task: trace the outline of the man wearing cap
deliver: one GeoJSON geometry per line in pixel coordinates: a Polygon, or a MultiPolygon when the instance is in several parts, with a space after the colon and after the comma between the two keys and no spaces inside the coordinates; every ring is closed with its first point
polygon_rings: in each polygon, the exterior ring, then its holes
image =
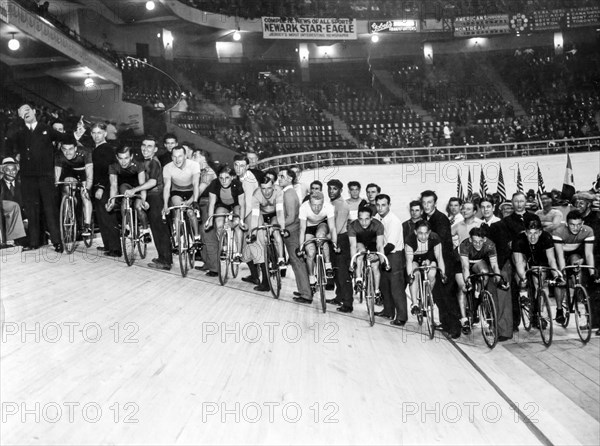
{"type": "MultiPolygon", "coordinates": [[[[56,205],[56,189],[54,183],[54,141],[62,142],[68,135],[56,131],[46,124],[37,122],[36,111],[29,104],[25,103],[18,108],[18,115],[23,121],[25,125],[14,136],[10,141],[14,153],[19,154],[20,172],[22,180],[24,205],[28,212],[29,224],[29,237],[28,246],[23,247],[23,251],[40,248],[40,226],[41,220],[40,207],[43,207],[44,212],[53,245],[56,252],[63,252],[59,229],[56,205]]],[[[82,120],[80,120],[74,136],[79,139],[85,131],[82,120]]]]}
{"type": "Polygon", "coordinates": [[[26,236],[20,205],[14,198],[16,194],[16,188],[15,188],[17,168],[14,158],[8,157],[3,160],[2,165],[2,170],[4,173],[0,186],[0,194],[2,213],[0,216],[0,249],[4,249],[10,247],[9,240],[17,240],[26,236]]]}

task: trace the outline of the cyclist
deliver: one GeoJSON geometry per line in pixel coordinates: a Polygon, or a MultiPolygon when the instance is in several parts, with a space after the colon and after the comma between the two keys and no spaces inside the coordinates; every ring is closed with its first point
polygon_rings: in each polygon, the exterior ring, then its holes
{"type": "Polygon", "coordinates": [[[322,182],[318,180],[314,180],[316,181],[311,182],[309,187],[309,191],[308,194],[303,197],[301,201],[301,204],[307,202],[310,198],[311,194],[315,192],[322,192],[323,186],[322,182]]]}
{"type": "MultiPolygon", "coordinates": [[[[556,230],[552,235],[556,252],[558,266],[561,271],[568,265],[586,265],[591,267],[595,266],[593,247],[594,247],[595,239],[593,231],[589,226],[583,224],[583,217],[580,211],[574,210],[567,213],[567,222],[556,230]]],[[[565,291],[561,288],[556,288],[557,307],[555,320],[560,324],[564,323],[565,319],[562,309],[562,303],[565,291]]],[[[595,276],[591,276],[590,280],[596,280],[595,276]]]]}
{"type": "Polygon", "coordinates": [[[358,217],[358,210],[367,204],[366,200],[360,197],[361,188],[361,184],[357,181],[351,181],[347,183],[350,196],[346,201],[350,209],[349,219],[349,223],[356,220],[358,217]]]}
{"type": "MultiPolygon", "coordinates": [[[[274,183],[270,175],[265,175],[260,182],[260,187],[253,193],[250,226],[251,230],[263,224],[276,224],[280,225],[282,230],[285,230],[285,220],[283,200],[283,193],[280,187],[275,188],[274,183]]],[[[266,235],[264,231],[259,231],[257,234],[258,245],[260,249],[262,259],[259,263],[262,273],[262,283],[254,288],[256,291],[269,291],[268,277],[266,265],[266,235]]],[[[280,231],[274,231],[273,234],[278,254],[278,265],[280,269],[285,268],[285,262],[283,254],[283,243],[280,231]]]]}
{"type": "MultiPolygon", "coordinates": [[[[62,181],[73,183],[79,182],[85,185],[81,190],[81,196],[83,204],[84,224],[82,236],[91,236],[91,230],[92,204],[90,194],[93,183],[93,172],[92,151],[84,147],[78,147],[75,137],[70,135],[66,135],[67,140],[60,143],[60,151],[56,154],[54,163],[55,169],[55,178],[56,182],[62,181]]],[[[63,196],[68,194],[69,188],[65,185],[63,188],[63,196]]]]}
{"type": "MultiPolygon", "coordinates": [[[[235,171],[230,167],[226,165],[220,168],[216,179],[207,188],[209,194],[208,215],[209,219],[215,214],[227,213],[232,212],[242,217],[245,213],[246,201],[243,186],[241,182],[236,176],[235,171]]],[[[238,250],[242,249],[242,231],[247,229],[245,223],[238,218],[234,218],[233,223],[238,250]]],[[[205,230],[209,230],[214,225],[219,234],[223,229],[225,217],[218,217],[213,220],[208,220],[205,225],[205,230]]],[[[233,253],[233,260],[236,262],[242,262],[242,255],[240,251],[233,253]]],[[[206,275],[214,276],[210,271],[206,275]]]]}
{"type": "MultiPolygon", "coordinates": [[[[471,274],[486,273],[490,273],[490,268],[494,274],[501,274],[498,264],[496,249],[494,243],[485,236],[485,230],[480,228],[472,228],[469,233],[469,237],[462,242],[459,247],[462,269],[462,273],[458,272],[455,276],[458,286],[458,298],[461,315],[460,323],[461,322],[463,334],[468,335],[470,331],[468,320],[466,316],[466,293],[468,289],[469,278],[471,274]]],[[[496,277],[494,281],[501,289],[508,289],[508,284],[502,279],[496,277]]],[[[475,314],[475,308],[472,308],[473,313],[475,314]]]]}
{"type": "MultiPolygon", "coordinates": [[[[379,220],[373,219],[373,214],[372,209],[368,206],[364,206],[358,210],[358,218],[348,225],[348,233],[350,248],[350,255],[351,259],[357,252],[371,251],[384,253],[384,226],[379,220]]],[[[380,279],[380,273],[379,256],[375,254],[370,254],[371,268],[374,280],[374,288],[376,291],[376,298],[379,298],[381,294],[379,289],[380,279]]],[[[359,256],[356,261],[355,280],[355,292],[360,292],[362,288],[362,279],[363,257],[359,256]]]]}
{"type": "MultiPolygon", "coordinates": [[[[316,237],[329,237],[335,246],[337,246],[337,235],[335,223],[335,213],[333,205],[324,202],[324,196],[322,192],[313,192],[310,196],[309,200],[301,205],[299,212],[300,228],[299,239],[300,245],[306,241],[316,237]]],[[[311,286],[313,293],[316,291],[316,280],[314,259],[316,254],[316,248],[313,243],[306,246],[306,252],[307,256],[306,260],[311,286]]],[[[323,250],[327,278],[333,278],[333,272],[330,259],[330,253],[329,246],[324,243],[323,250]]]]}
{"type": "MultiPolygon", "coordinates": [[[[173,206],[187,205],[198,209],[200,171],[200,167],[198,163],[186,158],[186,150],[183,146],[179,145],[171,149],[171,157],[172,161],[163,167],[163,199],[164,203],[163,214],[168,215],[169,202],[173,206]]],[[[188,209],[187,214],[191,225],[195,244],[201,243],[201,236],[199,231],[196,213],[193,209],[188,209]]],[[[178,213],[175,213],[175,228],[179,224],[178,219],[178,213]]]]}
{"type": "MultiPolygon", "coordinates": [[[[406,268],[409,281],[412,302],[411,313],[417,316],[419,309],[417,301],[420,275],[420,271],[414,271],[415,268],[422,266],[436,266],[440,268],[443,282],[445,282],[445,265],[442,252],[442,245],[441,240],[437,234],[431,231],[431,226],[427,221],[421,220],[415,224],[415,228],[413,232],[407,236],[405,243],[406,268]]],[[[435,286],[437,270],[432,268],[428,273],[428,278],[431,284],[431,290],[435,286]]]]}
{"type": "MultiPolygon", "coordinates": [[[[136,198],[134,202],[134,208],[138,215],[138,219],[142,227],[141,233],[145,243],[151,242],[150,230],[148,226],[148,220],[144,211],[148,209],[149,205],[146,201],[146,190],[140,190],[139,186],[146,184],[146,176],[144,163],[138,161],[133,158],[132,152],[130,146],[123,146],[117,150],[116,154],[117,162],[109,165],[109,174],[110,188],[109,199],[120,193],[128,197],[132,196],[139,191],[140,198],[136,198]]],[[[115,200],[109,200],[106,205],[106,211],[111,212],[115,205],[115,200]]],[[[122,212],[124,209],[124,199],[121,206],[122,212]]]]}
{"type": "Polygon", "coordinates": [[[468,202],[463,203],[460,209],[460,220],[455,214],[454,219],[454,223],[451,227],[451,231],[453,239],[453,243],[455,247],[458,247],[463,241],[469,237],[469,232],[472,228],[481,226],[482,222],[480,219],[476,218],[477,206],[472,202],[468,201],[468,202]]]}

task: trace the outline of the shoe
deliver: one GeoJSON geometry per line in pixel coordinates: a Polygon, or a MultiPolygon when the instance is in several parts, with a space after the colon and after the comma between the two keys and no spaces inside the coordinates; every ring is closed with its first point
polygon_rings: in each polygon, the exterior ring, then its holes
{"type": "Polygon", "coordinates": [[[512,337],[502,336],[498,336],[498,341],[500,342],[504,342],[508,340],[512,339],[512,337]]]}
{"type": "Polygon", "coordinates": [[[279,260],[278,262],[278,266],[280,270],[286,269],[287,268],[286,264],[284,260],[279,260]]]}
{"type": "Polygon", "coordinates": [[[462,322],[461,331],[462,329],[462,334],[467,335],[469,335],[471,332],[471,328],[467,319],[466,321],[462,322]]]}
{"type": "Polygon", "coordinates": [[[218,272],[212,271],[208,271],[206,274],[206,276],[211,277],[216,277],[218,276],[218,272]]]}
{"type": "Polygon", "coordinates": [[[53,245],[54,247],[55,252],[59,253],[63,253],[64,252],[64,248],[62,244],[63,243],[57,243],[53,245]]]}
{"type": "Polygon", "coordinates": [[[517,327],[513,327],[513,334],[515,332],[519,332],[519,328],[517,327]]]}
{"type": "Polygon", "coordinates": [[[362,280],[356,280],[355,283],[354,291],[355,293],[359,293],[362,291],[363,283],[362,285],[362,280]]]}
{"type": "Polygon", "coordinates": [[[120,251],[108,251],[104,253],[106,254],[104,255],[111,257],[122,257],[122,252],[120,251]]]}
{"type": "Polygon", "coordinates": [[[294,297],[302,297],[302,294],[296,291],[294,291],[293,294],[294,297]]]}
{"type": "Polygon", "coordinates": [[[335,289],[335,285],[334,283],[330,283],[328,282],[325,286],[325,290],[332,291],[335,289]]]}
{"type": "Polygon", "coordinates": [[[142,235],[142,239],[143,243],[148,244],[152,242],[152,238],[150,233],[147,232],[142,235]]]}
{"type": "Polygon", "coordinates": [[[336,298],[332,298],[334,299],[328,299],[327,298],[326,303],[331,304],[337,305],[339,306],[344,304],[339,300],[336,298]]]}
{"type": "Polygon", "coordinates": [[[472,324],[475,325],[479,323],[480,321],[480,319],[478,315],[477,314],[473,316],[472,320],[472,324]]]}
{"type": "Polygon", "coordinates": [[[555,320],[558,324],[562,324],[561,325],[565,323],[566,319],[564,315],[564,313],[562,309],[558,309],[557,311],[556,309],[556,315],[555,320]]]}
{"type": "Polygon", "coordinates": [[[311,299],[307,299],[303,297],[294,297],[293,300],[300,303],[312,304],[313,300],[311,299]]]}
{"type": "Polygon", "coordinates": [[[598,330],[597,330],[595,334],[596,336],[600,336],[600,329],[598,330]]]}
{"type": "Polygon", "coordinates": [[[270,291],[270,288],[268,284],[259,284],[259,285],[254,287],[253,289],[256,291],[264,292],[266,291],[270,291]]]}
{"type": "Polygon", "coordinates": [[[374,315],[380,317],[391,319],[394,317],[386,313],[383,310],[379,312],[375,312],[374,315]]]}
{"type": "Polygon", "coordinates": [[[161,262],[154,262],[154,261],[150,263],[149,262],[148,267],[160,270],[164,270],[168,271],[171,269],[171,265],[168,265],[161,262]]]}
{"type": "Polygon", "coordinates": [[[459,330],[458,332],[449,333],[449,337],[452,339],[456,339],[460,338],[461,334],[459,330]]]}
{"type": "Polygon", "coordinates": [[[383,304],[383,300],[381,294],[382,293],[378,290],[376,293],[375,298],[375,305],[380,306],[384,305],[383,304]]]}
{"type": "Polygon", "coordinates": [[[39,247],[37,246],[23,246],[22,248],[22,252],[30,251],[39,249],[39,247]]]}
{"type": "Polygon", "coordinates": [[[242,281],[254,284],[254,285],[258,285],[260,284],[260,280],[256,277],[252,276],[246,276],[241,279],[242,281]]]}
{"type": "Polygon", "coordinates": [[[414,305],[414,303],[411,308],[411,314],[416,316],[419,315],[420,310],[418,305],[414,305]]]}
{"type": "Polygon", "coordinates": [[[84,225],[81,235],[85,237],[91,236],[92,232],[90,226],[88,225],[84,225]]]}
{"type": "Polygon", "coordinates": [[[233,255],[233,262],[236,263],[242,263],[242,254],[238,253],[233,255]]]}
{"type": "Polygon", "coordinates": [[[316,286],[317,288],[316,281],[314,284],[310,284],[311,293],[314,295],[315,293],[316,295],[316,286]]]}
{"type": "Polygon", "coordinates": [[[284,278],[286,277],[287,269],[287,265],[286,267],[280,270],[280,275],[283,279],[284,278]]]}
{"type": "Polygon", "coordinates": [[[401,327],[405,326],[406,322],[407,321],[401,321],[396,319],[392,319],[394,320],[390,321],[390,325],[398,326],[401,327]]]}
{"type": "Polygon", "coordinates": [[[107,252],[109,251],[108,248],[107,248],[103,246],[99,246],[96,248],[98,251],[102,251],[107,252]]]}
{"type": "Polygon", "coordinates": [[[329,268],[325,271],[327,279],[333,279],[333,269],[331,268],[329,268]]]}
{"type": "Polygon", "coordinates": [[[344,305],[342,305],[336,309],[338,312],[345,313],[352,313],[353,311],[353,307],[351,307],[344,305]]]}

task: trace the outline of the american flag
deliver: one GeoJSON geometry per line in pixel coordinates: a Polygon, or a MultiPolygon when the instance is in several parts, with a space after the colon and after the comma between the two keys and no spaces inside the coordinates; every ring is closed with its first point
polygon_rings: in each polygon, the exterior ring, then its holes
{"type": "Polygon", "coordinates": [[[472,181],[470,168],[469,167],[468,176],[467,195],[466,199],[469,200],[471,200],[472,199],[473,191],[472,181]]]}
{"type": "Polygon", "coordinates": [[[503,174],[501,164],[499,167],[499,173],[497,191],[503,203],[507,198],[506,194],[506,191],[503,174]]]}
{"type": "Polygon", "coordinates": [[[539,166],[539,162],[537,166],[538,170],[538,182],[537,199],[540,209],[542,208],[541,195],[546,192],[543,178],[539,166]]]}
{"type": "Polygon", "coordinates": [[[458,173],[457,182],[457,197],[462,201],[460,202],[464,202],[464,192],[461,179],[460,173],[458,173]]]}
{"type": "Polygon", "coordinates": [[[517,179],[517,192],[522,193],[524,193],[524,191],[522,179],[520,170],[520,166],[518,164],[517,179]]]}
{"type": "Polygon", "coordinates": [[[480,194],[482,198],[486,197],[488,193],[487,185],[483,168],[482,167],[480,178],[480,194]]]}

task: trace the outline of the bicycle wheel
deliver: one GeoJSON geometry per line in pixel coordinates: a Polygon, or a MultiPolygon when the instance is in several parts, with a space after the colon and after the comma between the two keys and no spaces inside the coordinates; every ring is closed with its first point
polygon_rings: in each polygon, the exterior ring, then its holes
{"type": "Polygon", "coordinates": [[[519,304],[521,319],[524,328],[528,333],[531,329],[532,323],[531,324],[532,314],[531,309],[532,295],[532,291],[528,288],[527,292],[527,296],[523,296],[520,292],[519,295],[519,304]]]}
{"type": "Polygon", "coordinates": [[[132,210],[130,209],[124,211],[122,218],[122,227],[121,229],[122,245],[123,254],[127,265],[129,266],[133,265],[135,258],[136,243],[135,234],[136,229],[134,225],[133,218],[132,210]]]}
{"type": "Polygon", "coordinates": [[[574,312],[575,322],[578,334],[582,342],[587,343],[590,339],[592,331],[592,319],[588,294],[583,286],[577,283],[574,288],[574,312]]]}
{"type": "Polygon", "coordinates": [[[188,256],[189,269],[193,269],[195,264],[197,249],[194,238],[192,232],[189,220],[186,219],[186,235],[188,250],[188,256]]]}
{"type": "Polygon", "coordinates": [[[88,236],[83,236],[82,234],[82,237],[84,244],[88,248],[92,246],[94,237],[94,213],[92,210],[92,213],[90,221],[90,235],[88,236]]]}
{"type": "Polygon", "coordinates": [[[322,309],[322,312],[325,313],[326,311],[326,306],[325,285],[327,280],[325,274],[324,261],[322,257],[318,257],[317,260],[317,265],[318,271],[317,278],[320,297],[322,309]]]}
{"type": "Polygon", "coordinates": [[[188,259],[189,251],[189,243],[186,228],[186,224],[184,220],[184,215],[179,220],[176,231],[176,237],[178,244],[178,255],[180,270],[182,277],[186,277],[189,270],[189,263],[188,259]]]}
{"type": "Polygon", "coordinates": [[[573,309],[571,302],[571,290],[567,285],[565,288],[565,294],[563,298],[562,305],[563,313],[565,320],[561,325],[563,328],[567,328],[569,324],[570,319],[570,315],[573,309]]]}
{"type": "Polygon", "coordinates": [[[276,300],[279,297],[281,288],[281,277],[279,268],[278,263],[278,258],[277,251],[276,247],[272,241],[267,245],[266,264],[269,284],[271,293],[276,300]]]}
{"type": "Polygon", "coordinates": [[[147,250],[147,245],[142,238],[140,229],[138,227],[136,236],[137,240],[137,246],[141,259],[145,259],[146,258],[147,250]]]}
{"type": "MultiPolygon", "coordinates": [[[[231,273],[233,278],[236,278],[238,274],[240,265],[240,262],[238,262],[232,261],[230,266],[231,268],[231,273]]],[[[237,240],[234,232],[232,239],[232,253],[235,254],[240,252],[238,245],[237,240]]]]}
{"type": "Polygon", "coordinates": [[[373,326],[375,322],[375,293],[373,275],[371,268],[367,268],[367,270],[364,279],[365,297],[370,326],[373,326]]]}
{"type": "Polygon", "coordinates": [[[218,271],[219,281],[221,285],[225,285],[227,281],[228,277],[228,271],[230,255],[229,250],[229,234],[227,230],[223,230],[219,239],[219,252],[218,271]]]}
{"type": "Polygon", "coordinates": [[[548,347],[551,345],[553,337],[553,324],[550,303],[546,292],[542,289],[538,289],[537,298],[537,303],[538,307],[537,312],[537,316],[540,332],[544,345],[548,347]]]}
{"type": "Polygon", "coordinates": [[[60,222],[61,240],[66,253],[70,254],[74,252],[76,246],[77,226],[75,212],[74,200],[69,196],[63,196],[60,211],[60,222]]]}
{"type": "Polygon", "coordinates": [[[427,322],[427,330],[429,338],[432,339],[434,336],[435,331],[434,308],[434,303],[431,289],[430,288],[430,284],[426,281],[423,288],[424,290],[424,296],[425,314],[427,322]]]}
{"type": "Polygon", "coordinates": [[[497,314],[495,305],[492,297],[489,291],[485,290],[480,294],[481,301],[479,306],[480,318],[480,323],[484,340],[487,345],[490,349],[494,348],[497,343],[498,339],[497,314]]]}

